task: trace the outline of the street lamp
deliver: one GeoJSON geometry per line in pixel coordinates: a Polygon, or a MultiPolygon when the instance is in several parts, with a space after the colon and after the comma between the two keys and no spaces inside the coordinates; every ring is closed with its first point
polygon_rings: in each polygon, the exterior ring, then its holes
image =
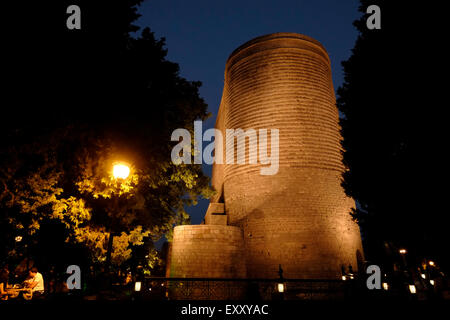
{"type": "Polygon", "coordinates": [[[126,165],[121,163],[118,163],[113,166],[113,175],[115,179],[124,179],[128,178],[129,174],[130,174],[130,170],[129,166],[126,165]]]}
{"type": "Polygon", "coordinates": [[[141,283],[142,282],[138,281],[136,282],[135,283],[135,291],[137,292],[141,291],[141,283]]]}
{"type": "Polygon", "coordinates": [[[402,247],[399,251],[400,255],[401,255],[404,267],[406,268],[407,266],[406,256],[407,250],[403,248],[402,247]]]}

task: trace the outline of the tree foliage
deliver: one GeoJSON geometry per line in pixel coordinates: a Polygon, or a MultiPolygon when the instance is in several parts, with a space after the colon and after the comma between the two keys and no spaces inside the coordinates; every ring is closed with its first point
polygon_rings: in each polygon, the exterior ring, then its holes
{"type": "MultiPolygon", "coordinates": [[[[7,74],[10,78],[9,93],[15,96],[14,105],[7,109],[2,120],[0,147],[0,177],[1,243],[6,255],[13,247],[14,237],[21,233],[31,244],[44,221],[55,220],[63,224],[68,232],[67,242],[81,243],[89,248],[94,261],[104,261],[110,232],[116,234],[112,256],[113,263],[121,264],[132,256],[133,249],[143,244],[146,237],[156,240],[165,234],[169,239],[173,225],[189,222],[189,216],[185,211],[185,206],[195,204],[199,196],[207,197],[211,195],[208,178],[204,176],[199,165],[177,166],[171,163],[170,152],[173,144],[170,140],[171,132],[178,127],[192,130],[194,120],[208,118],[207,106],[199,94],[201,83],[188,81],[179,75],[179,65],[166,60],[165,39],[156,39],[150,29],[146,28],[134,37],[130,33],[140,30],[132,23],[138,18],[137,7],[141,0],[113,2],[80,2],[84,21],[79,32],[66,30],[64,21],[67,2],[36,8],[38,12],[49,18],[37,21],[31,18],[28,25],[37,24],[42,32],[37,36],[30,27],[26,38],[19,34],[12,39],[9,47],[14,47],[9,57],[12,68],[7,74]],[[112,178],[112,167],[117,160],[131,165],[131,174],[125,181],[112,178]]],[[[152,251],[148,255],[154,257],[156,252],[152,251]]]]}
{"type": "Polygon", "coordinates": [[[365,231],[366,251],[371,258],[378,257],[383,241],[392,241],[398,245],[408,247],[419,256],[440,257],[445,260],[441,251],[446,218],[440,200],[443,192],[436,182],[443,167],[441,152],[442,148],[440,116],[443,110],[442,100],[443,84],[438,71],[442,70],[441,29],[437,11],[431,7],[417,6],[400,1],[362,1],[360,7],[363,16],[354,23],[359,35],[350,58],[343,63],[345,78],[344,84],[338,89],[337,105],[342,115],[341,122],[343,138],[344,160],[349,169],[344,175],[343,185],[348,195],[354,197],[359,203],[358,209],[353,212],[353,217],[359,221],[365,231]],[[366,8],[374,3],[381,8],[381,30],[369,30],[366,25],[366,8]]]}

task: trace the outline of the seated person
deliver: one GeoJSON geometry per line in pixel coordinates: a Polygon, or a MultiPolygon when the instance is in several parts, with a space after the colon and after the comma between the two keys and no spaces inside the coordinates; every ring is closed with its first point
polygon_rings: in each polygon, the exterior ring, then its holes
{"type": "Polygon", "coordinates": [[[34,267],[29,271],[29,276],[25,282],[25,287],[32,289],[33,295],[33,297],[38,297],[38,296],[43,294],[44,292],[44,282],[42,274],[38,272],[38,268],[34,267]]]}
{"type": "Polygon", "coordinates": [[[0,300],[7,300],[8,298],[8,292],[5,290],[7,289],[9,272],[7,268],[2,268],[4,269],[0,270],[0,300]]]}

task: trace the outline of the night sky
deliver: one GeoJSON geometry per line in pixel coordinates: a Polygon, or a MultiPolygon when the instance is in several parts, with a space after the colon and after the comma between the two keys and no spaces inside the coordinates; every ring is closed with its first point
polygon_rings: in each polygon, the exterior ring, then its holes
{"type": "MultiPolygon", "coordinates": [[[[149,26],[157,37],[165,37],[168,51],[168,60],[179,63],[181,75],[191,81],[202,81],[200,93],[208,105],[212,116],[204,125],[204,130],[213,127],[222,95],[225,63],[232,51],[242,44],[258,36],[278,32],[294,32],[309,36],[321,42],[327,50],[331,60],[335,90],[343,83],[343,71],[340,63],[349,57],[357,36],[356,30],[351,23],[360,16],[358,9],[359,2],[355,0],[340,1],[336,0],[302,1],[298,0],[270,1],[222,1],[200,0],[187,1],[175,0],[146,0],[139,10],[142,16],[138,21],[140,27],[149,26]]],[[[201,200],[198,205],[187,209],[191,216],[192,225],[200,223],[204,217],[209,201],[201,200]]],[[[207,175],[211,176],[211,166],[204,164],[203,169],[207,175]]]]}

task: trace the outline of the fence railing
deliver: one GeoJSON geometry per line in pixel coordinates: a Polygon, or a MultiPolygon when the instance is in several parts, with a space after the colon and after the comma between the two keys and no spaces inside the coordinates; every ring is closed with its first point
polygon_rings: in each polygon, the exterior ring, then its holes
{"type": "Polygon", "coordinates": [[[160,299],[163,298],[174,300],[240,300],[244,299],[257,300],[276,300],[280,299],[293,300],[341,300],[355,295],[357,286],[355,281],[308,279],[227,279],[205,278],[145,278],[141,283],[140,294],[150,298],[160,299]]]}

